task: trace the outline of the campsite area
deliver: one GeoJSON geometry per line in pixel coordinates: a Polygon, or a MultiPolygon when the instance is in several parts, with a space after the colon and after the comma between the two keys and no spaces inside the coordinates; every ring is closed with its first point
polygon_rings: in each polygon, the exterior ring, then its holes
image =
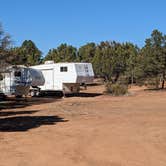
{"type": "Polygon", "coordinates": [[[98,86],[92,86],[85,90],[78,96],[72,96],[64,98],[48,97],[28,98],[27,101],[15,101],[11,100],[8,104],[1,103],[0,114],[0,166],[140,166],[144,165],[148,166],[165,166],[166,162],[165,154],[166,150],[166,91],[148,91],[141,87],[130,87],[130,95],[121,97],[115,97],[108,95],[103,95],[104,86],[100,85],[98,86]]]}

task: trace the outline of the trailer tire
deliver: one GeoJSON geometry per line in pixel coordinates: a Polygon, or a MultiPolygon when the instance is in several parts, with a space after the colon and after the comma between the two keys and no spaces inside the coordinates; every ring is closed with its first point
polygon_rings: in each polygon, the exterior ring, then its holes
{"type": "Polygon", "coordinates": [[[38,91],[36,91],[35,96],[39,96],[40,94],[40,92],[38,91]]]}
{"type": "Polygon", "coordinates": [[[31,97],[35,97],[36,95],[35,91],[31,90],[33,91],[30,91],[30,95],[31,97]]]}
{"type": "Polygon", "coordinates": [[[61,97],[63,97],[64,96],[62,91],[57,91],[55,92],[56,96],[61,97]]]}

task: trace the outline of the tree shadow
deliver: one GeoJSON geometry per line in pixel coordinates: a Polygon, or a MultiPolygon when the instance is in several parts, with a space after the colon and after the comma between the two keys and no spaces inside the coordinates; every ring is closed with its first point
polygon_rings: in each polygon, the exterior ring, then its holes
{"type": "Polygon", "coordinates": [[[95,83],[88,84],[88,87],[99,86],[103,85],[103,83],[97,83],[93,82],[95,83]]]}
{"type": "Polygon", "coordinates": [[[54,125],[59,122],[66,122],[69,120],[64,120],[64,119],[58,116],[16,116],[18,117],[13,117],[1,118],[0,121],[0,132],[24,132],[29,130],[35,128],[39,127],[43,125],[54,125]]]}
{"type": "Polygon", "coordinates": [[[19,108],[23,108],[29,105],[28,104],[28,103],[21,101],[23,102],[20,102],[12,100],[6,100],[8,101],[4,101],[0,102],[0,110],[5,109],[12,109],[19,108]]]}
{"type": "Polygon", "coordinates": [[[35,97],[33,98],[17,98],[19,99],[15,98],[7,98],[6,100],[2,101],[0,101],[0,110],[5,109],[11,109],[22,108],[33,105],[37,105],[45,103],[51,103],[62,99],[60,98],[53,98],[55,97],[49,98],[41,98],[35,97]]]}
{"type": "Polygon", "coordinates": [[[66,97],[96,97],[104,94],[100,93],[89,93],[79,92],[81,93],[71,94],[67,94],[66,97]]]}
{"type": "Polygon", "coordinates": [[[7,111],[3,112],[5,111],[1,112],[0,110],[0,117],[3,116],[12,116],[16,115],[20,114],[18,115],[27,114],[32,114],[37,112],[39,111],[33,110],[29,111],[7,111]]]}
{"type": "Polygon", "coordinates": [[[144,89],[144,91],[166,91],[166,88],[146,88],[148,89],[144,89]]]}

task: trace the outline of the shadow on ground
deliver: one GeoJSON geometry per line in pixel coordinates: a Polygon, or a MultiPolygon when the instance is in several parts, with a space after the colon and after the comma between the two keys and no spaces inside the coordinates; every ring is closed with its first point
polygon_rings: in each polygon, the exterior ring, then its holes
{"type": "Polygon", "coordinates": [[[144,91],[161,91],[165,92],[166,90],[166,88],[162,89],[163,88],[146,88],[148,89],[144,89],[144,91]]]}
{"type": "Polygon", "coordinates": [[[49,97],[46,98],[46,97],[41,98],[43,97],[38,98],[40,97],[35,97],[33,98],[18,98],[20,99],[14,98],[7,98],[6,100],[2,101],[0,101],[0,110],[5,109],[11,109],[22,108],[33,105],[39,105],[45,103],[50,103],[61,100],[61,98],[49,97]]]}
{"type": "Polygon", "coordinates": [[[24,132],[29,130],[30,129],[36,128],[41,126],[44,125],[55,125],[57,123],[62,122],[66,122],[69,120],[64,120],[64,119],[58,116],[16,116],[18,117],[14,117],[0,118],[0,132],[24,132]]]}
{"type": "Polygon", "coordinates": [[[69,94],[65,96],[67,97],[96,97],[102,95],[102,93],[89,93],[79,92],[81,93],[73,94],[69,94]]]}
{"type": "MultiPolygon", "coordinates": [[[[0,110],[6,109],[10,109],[23,108],[29,106],[35,105],[39,105],[45,103],[50,103],[62,100],[62,97],[58,96],[55,94],[48,94],[50,95],[45,96],[47,95],[41,97],[40,95],[40,97],[24,98],[7,98],[6,100],[2,101],[0,101],[0,110]]],[[[79,92],[81,93],[73,94],[69,94],[65,96],[67,97],[96,97],[102,95],[102,93],[93,93],[79,92]]]]}
{"type": "Polygon", "coordinates": [[[2,111],[4,112],[0,111],[0,117],[3,116],[13,116],[18,115],[31,114],[38,112],[39,111],[33,110],[31,111],[4,111],[6,112],[2,111]]]}

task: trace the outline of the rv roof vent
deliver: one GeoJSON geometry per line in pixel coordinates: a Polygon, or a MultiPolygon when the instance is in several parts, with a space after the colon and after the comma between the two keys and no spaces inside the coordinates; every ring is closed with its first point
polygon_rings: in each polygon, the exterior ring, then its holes
{"type": "Polygon", "coordinates": [[[49,61],[45,61],[45,64],[54,64],[54,61],[50,60],[49,61]]]}

